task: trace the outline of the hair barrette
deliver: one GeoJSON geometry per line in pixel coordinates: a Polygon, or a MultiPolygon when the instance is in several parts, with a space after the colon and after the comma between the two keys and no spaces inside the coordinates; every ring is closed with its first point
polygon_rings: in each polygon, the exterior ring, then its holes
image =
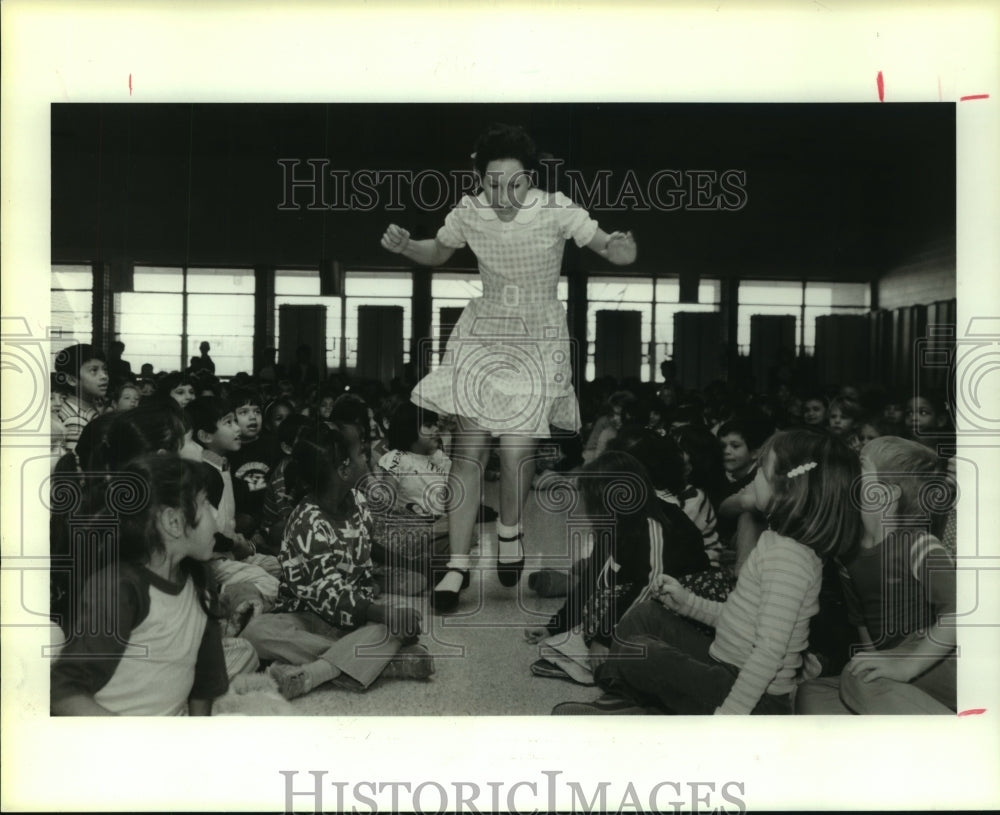
{"type": "Polygon", "coordinates": [[[817,462],[813,461],[810,461],[789,470],[786,477],[790,479],[795,478],[817,467],[817,462]]]}

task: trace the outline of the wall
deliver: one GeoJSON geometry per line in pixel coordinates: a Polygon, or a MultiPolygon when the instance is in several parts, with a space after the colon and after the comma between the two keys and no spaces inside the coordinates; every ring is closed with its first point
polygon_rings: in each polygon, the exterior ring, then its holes
{"type": "Polygon", "coordinates": [[[877,284],[879,308],[890,310],[906,306],[926,304],[956,298],[956,259],[954,239],[938,241],[927,246],[906,261],[880,277],[877,284]]]}

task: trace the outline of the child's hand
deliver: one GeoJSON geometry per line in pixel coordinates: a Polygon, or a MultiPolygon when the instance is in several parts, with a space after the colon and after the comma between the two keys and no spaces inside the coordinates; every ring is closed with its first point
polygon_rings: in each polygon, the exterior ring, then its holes
{"type": "Polygon", "coordinates": [[[852,658],[845,669],[864,683],[868,683],[880,678],[890,679],[899,682],[909,682],[926,667],[918,658],[876,651],[859,653],[852,658]]]}
{"type": "Polygon", "coordinates": [[[637,247],[631,232],[624,233],[615,231],[609,235],[604,254],[613,263],[617,265],[626,265],[635,261],[637,254],[637,247]]]}
{"type": "Polygon", "coordinates": [[[381,240],[382,247],[393,253],[402,253],[406,248],[410,239],[410,235],[407,230],[394,224],[390,224],[383,236],[381,240]]]}
{"type": "Polygon", "coordinates": [[[242,533],[234,533],[232,555],[237,560],[242,561],[254,554],[256,550],[252,542],[247,539],[242,533]]]}
{"type": "Polygon", "coordinates": [[[523,635],[525,640],[530,643],[538,643],[545,639],[549,636],[549,632],[546,628],[540,627],[530,627],[524,629],[523,635]]]}
{"type": "Polygon", "coordinates": [[[653,597],[671,610],[679,611],[687,591],[673,576],[660,573],[655,579],[652,586],[653,597]]]}

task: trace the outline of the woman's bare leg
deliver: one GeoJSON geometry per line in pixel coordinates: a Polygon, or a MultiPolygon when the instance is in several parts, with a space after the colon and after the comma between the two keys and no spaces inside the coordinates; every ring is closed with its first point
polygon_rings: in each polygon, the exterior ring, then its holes
{"type": "Polygon", "coordinates": [[[520,522],[523,509],[527,496],[530,491],[534,469],[531,465],[537,442],[531,438],[503,434],[500,438],[500,460],[501,466],[500,489],[500,522],[506,526],[517,526],[520,522]]]}
{"type": "Polygon", "coordinates": [[[520,521],[522,512],[532,481],[535,443],[534,439],[519,436],[505,435],[500,440],[501,475],[500,480],[500,520],[497,525],[498,577],[502,586],[513,587],[519,581],[524,562],[524,554],[521,537],[520,521]]]}
{"type": "Polygon", "coordinates": [[[483,473],[489,452],[490,435],[485,431],[463,429],[454,435],[451,454],[452,462],[449,480],[450,491],[449,502],[449,570],[435,586],[435,592],[457,592],[461,589],[463,577],[458,570],[470,569],[469,554],[472,543],[474,529],[478,519],[482,488],[483,473]]]}

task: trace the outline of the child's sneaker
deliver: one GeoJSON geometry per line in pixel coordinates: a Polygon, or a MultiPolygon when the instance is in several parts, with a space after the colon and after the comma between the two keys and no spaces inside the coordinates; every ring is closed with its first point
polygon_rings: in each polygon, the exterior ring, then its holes
{"type": "Polygon", "coordinates": [[[382,678],[413,679],[420,680],[427,679],[435,673],[434,661],[428,650],[422,645],[416,644],[402,647],[390,660],[381,674],[382,678]]]}

